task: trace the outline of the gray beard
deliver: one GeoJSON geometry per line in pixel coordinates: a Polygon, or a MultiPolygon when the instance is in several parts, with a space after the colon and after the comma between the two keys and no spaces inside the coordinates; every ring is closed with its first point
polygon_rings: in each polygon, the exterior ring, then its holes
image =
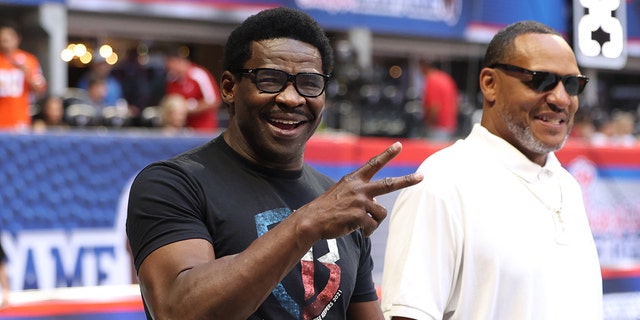
{"type": "Polygon", "coordinates": [[[510,114],[503,114],[503,117],[507,124],[509,131],[513,134],[516,139],[523,147],[536,153],[543,154],[547,154],[559,150],[566,142],[568,138],[567,134],[560,145],[548,145],[541,142],[540,140],[536,139],[532,132],[530,127],[524,127],[518,126],[510,114]]]}

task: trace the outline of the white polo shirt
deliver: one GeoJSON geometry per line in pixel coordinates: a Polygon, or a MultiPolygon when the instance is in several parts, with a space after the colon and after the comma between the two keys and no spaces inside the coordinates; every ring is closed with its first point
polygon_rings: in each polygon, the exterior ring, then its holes
{"type": "Polygon", "coordinates": [[[581,190],[575,179],[563,168],[553,153],[549,154],[546,165],[542,167],[532,162],[511,145],[479,125],[475,125],[469,136],[434,154],[423,162],[418,170],[425,174],[422,182],[401,192],[391,213],[382,284],[382,306],[385,317],[402,316],[417,319],[503,319],[507,320],[572,319],[602,319],[602,282],[598,257],[585,211],[581,190]]]}

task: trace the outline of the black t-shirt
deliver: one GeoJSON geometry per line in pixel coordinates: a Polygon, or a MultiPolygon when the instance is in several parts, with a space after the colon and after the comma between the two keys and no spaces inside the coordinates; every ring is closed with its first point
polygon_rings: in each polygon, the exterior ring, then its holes
{"type": "MultiPolygon", "coordinates": [[[[232,150],[220,136],[206,144],[171,159],[154,163],[142,170],[136,178],[131,188],[127,221],[127,229],[136,268],[153,251],[172,242],[196,238],[206,239],[212,243],[217,257],[239,253],[247,248],[253,241],[283,220],[294,210],[316,198],[334,183],[330,178],[305,164],[302,170],[294,171],[275,170],[258,166],[246,160],[232,150]]],[[[349,302],[375,301],[377,297],[371,274],[373,263],[370,254],[370,240],[357,231],[344,237],[317,242],[296,267],[284,278],[251,319],[345,319],[349,302]]]]}

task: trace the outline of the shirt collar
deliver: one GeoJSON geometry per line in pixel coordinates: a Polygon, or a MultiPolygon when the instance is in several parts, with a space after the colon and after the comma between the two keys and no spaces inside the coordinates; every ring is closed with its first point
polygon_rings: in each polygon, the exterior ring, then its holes
{"type": "Polygon", "coordinates": [[[484,127],[479,124],[475,124],[467,140],[475,140],[482,145],[486,150],[482,152],[489,157],[495,158],[492,161],[498,161],[504,164],[505,167],[528,182],[533,182],[538,180],[552,178],[561,168],[561,164],[553,152],[549,152],[545,165],[541,166],[530,160],[521,152],[512,145],[502,138],[495,135],[490,132],[484,127]]]}

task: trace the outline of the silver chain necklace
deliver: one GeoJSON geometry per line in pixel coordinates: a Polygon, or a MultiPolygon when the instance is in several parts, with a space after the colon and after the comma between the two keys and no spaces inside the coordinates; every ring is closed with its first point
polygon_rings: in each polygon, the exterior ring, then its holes
{"type": "Polygon", "coordinates": [[[540,195],[536,192],[529,186],[529,182],[527,181],[519,175],[512,171],[512,172],[532,195],[546,208],[550,211],[554,213],[554,220],[553,218],[556,234],[555,239],[558,244],[565,245],[569,243],[567,233],[566,235],[565,223],[563,219],[562,212],[564,201],[563,203],[562,185],[559,186],[560,204],[558,208],[553,207],[543,200],[540,195]]]}
{"type": "Polygon", "coordinates": [[[537,192],[536,192],[529,186],[529,182],[520,176],[514,173],[531,194],[533,194],[538,201],[542,204],[549,210],[555,213],[559,222],[564,223],[563,218],[562,220],[562,215],[563,199],[562,190],[561,186],[559,189],[560,201],[560,205],[557,209],[551,206],[539,196],[537,192]]]}

